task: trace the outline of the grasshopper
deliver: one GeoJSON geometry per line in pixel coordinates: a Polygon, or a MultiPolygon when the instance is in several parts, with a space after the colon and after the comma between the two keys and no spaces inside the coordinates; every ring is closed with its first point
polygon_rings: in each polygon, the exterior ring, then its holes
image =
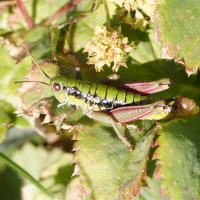
{"type": "MultiPolygon", "coordinates": [[[[138,119],[145,120],[152,120],[169,119],[189,117],[199,112],[199,108],[194,101],[186,97],[168,98],[170,99],[159,100],[145,95],[162,91],[168,89],[170,84],[170,79],[166,78],[151,82],[132,82],[122,85],[117,88],[106,84],[98,83],[91,83],[91,82],[79,79],[75,79],[69,78],[64,75],[60,74],[52,78],[49,77],[38,64],[30,53],[28,52],[35,63],[45,76],[49,79],[49,83],[37,81],[20,81],[14,83],[36,82],[48,85],[52,90],[54,97],[61,103],[57,106],[59,107],[66,104],[72,105],[72,114],[76,109],[76,107],[81,107],[84,114],[93,119],[107,123],[110,123],[113,127],[117,135],[132,152],[133,146],[130,142],[119,130],[118,125],[119,124],[128,128],[135,128],[136,130],[140,130],[137,126],[131,125],[127,125],[126,122],[130,122],[138,119]]],[[[60,135],[60,131],[63,120],[67,117],[67,112],[62,114],[56,126],[56,132],[60,135]]]]}

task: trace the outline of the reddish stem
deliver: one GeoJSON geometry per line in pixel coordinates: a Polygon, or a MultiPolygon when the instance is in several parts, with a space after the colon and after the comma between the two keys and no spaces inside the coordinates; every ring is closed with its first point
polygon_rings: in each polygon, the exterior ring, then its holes
{"type": "Polygon", "coordinates": [[[30,30],[31,30],[35,27],[34,26],[33,22],[27,12],[25,7],[24,6],[24,5],[21,0],[16,0],[17,4],[21,11],[28,25],[30,30]]]}
{"type": "Polygon", "coordinates": [[[79,3],[83,1],[84,0],[73,0],[72,2],[68,4],[60,10],[57,12],[44,23],[44,25],[50,25],[54,19],[55,19],[59,16],[67,11],[71,8],[78,4],[79,3]]]}

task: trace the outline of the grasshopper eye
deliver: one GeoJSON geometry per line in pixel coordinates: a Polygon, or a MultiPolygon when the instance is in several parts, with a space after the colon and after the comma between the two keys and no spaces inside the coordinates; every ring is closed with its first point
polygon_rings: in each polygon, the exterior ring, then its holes
{"type": "Polygon", "coordinates": [[[62,84],[58,82],[54,82],[52,87],[54,91],[58,92],[62,90],[63,90],[63,85],[62,84]]]}

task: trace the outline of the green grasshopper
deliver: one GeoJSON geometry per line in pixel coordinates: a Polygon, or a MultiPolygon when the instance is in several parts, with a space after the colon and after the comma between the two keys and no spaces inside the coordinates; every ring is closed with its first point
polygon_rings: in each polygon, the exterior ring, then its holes
{"type": "MultiPolygon", "coordinates": [[[[42,72],[50,81],[48,83],[37,81],[20,81],[14,83],[36,82],[48,85],[52,90],[55,97],[60,103],[57,107],[67,104],[72,105],[72,114],[76,109],[76,107],[81,107],[84,114],[93,119],[112,124],[113,127],[117,135],[132,152],[133,146],[127,138],[123,136],[118,127],[117,123],[128,128],[136,128],[136,130],[141,130],[136,126],[132,125],[128,125],[125,123],[140,119],[145,120],[150,120],[169,119],[189,117],[199,112],[199,108],[194,101],[186,97],[171,98],[162,100],[158,100],[154,98],[145,95],[162,91],[169,88],[170,80],[166,78],[157,81],[149,82],[133,82],[122,85],[117,88],[115,87],[100,83],[92,83],[88,81],[77,79],[72,79],[65,76],[66,75],[59,74],[55,77],[51,78],[46,74],[38,64],[30,53],[29,53],[35,63],[42,72]]],[[[56,126],[57,134],[60,134],[61,125],[64,119],[67,118],[67,114],[63,112],[56,126]]]]}

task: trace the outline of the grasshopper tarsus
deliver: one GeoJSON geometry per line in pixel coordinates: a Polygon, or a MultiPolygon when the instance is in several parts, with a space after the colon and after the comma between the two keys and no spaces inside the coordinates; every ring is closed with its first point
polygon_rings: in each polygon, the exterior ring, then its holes
{"type": "Polygon", "coordinates": [[[62,136],[62,133],[60,131],[56,131],[56,134],[60,136],[62,136]]]}
{"type": "Polygon", "coordinates": [[[145,127],[140,127],[142,128],[137,127],[136,130],[138,132],[139,132],[145,129],[145,127]]]}
{"type": "Polygon", "coordinates": [[[134,149],[133,145],[131,145],[127,148],[129,148],[129,151],[133,151],[134,149]]]}

